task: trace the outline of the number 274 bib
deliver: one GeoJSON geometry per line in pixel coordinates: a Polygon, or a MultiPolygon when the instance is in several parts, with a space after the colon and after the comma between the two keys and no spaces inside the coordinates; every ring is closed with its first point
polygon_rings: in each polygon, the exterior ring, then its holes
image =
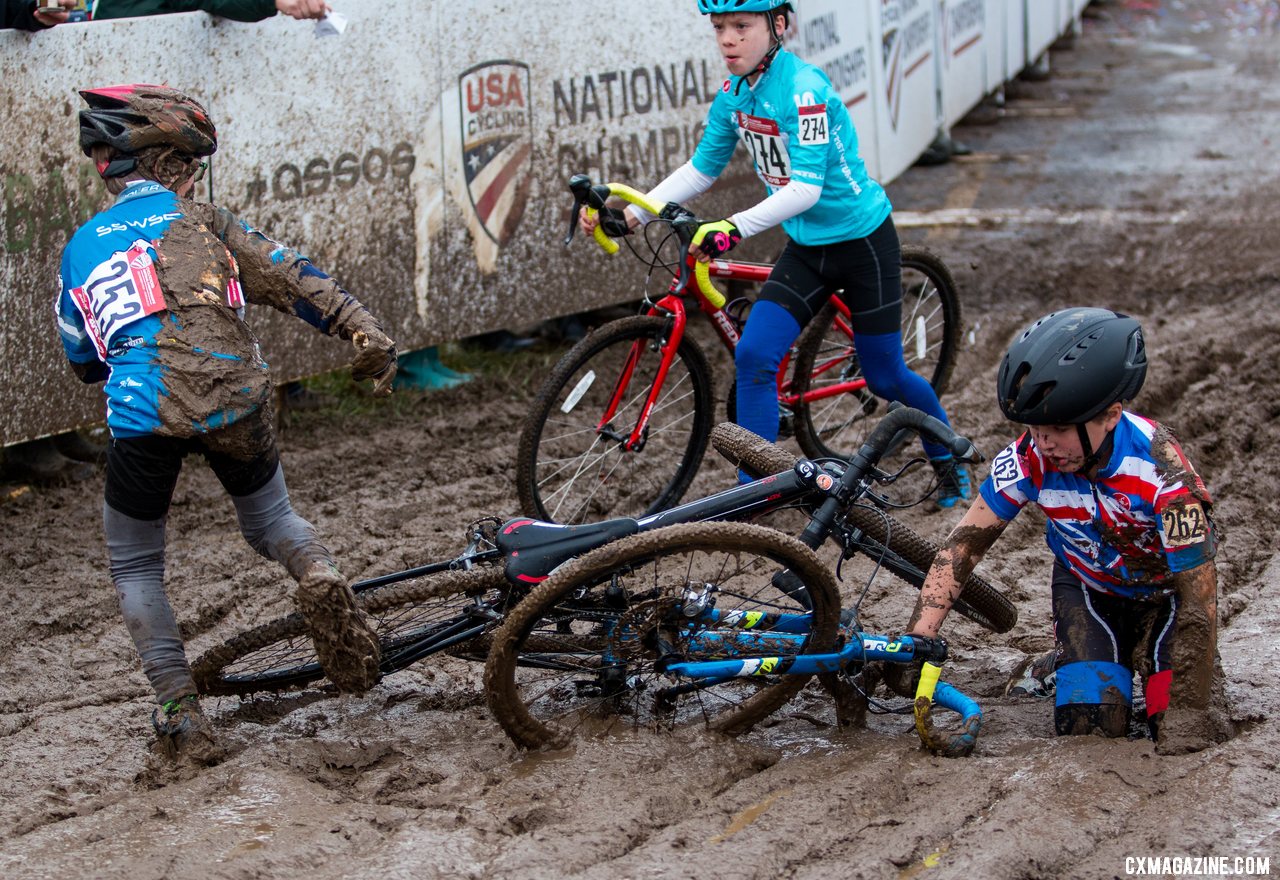
{"type": "Polygon", "coordinates": [[[148,315],[164,310],[166,306],[153,259],[148,251],[149,243],[139,238],[127,251],[118,251],[94,269],[81,287],[74,288],[70,292],[101,359],[106,361],[107,345],[118,330],[148,315]]]}
{"type": "Polygon", "coordinates": [[[786,138],[780,131],[776,121],[739,112],[738,126],[740,139],[747,148],[760,178],[767,184],[775,188],[786,186],[790,180],[790,160],[787,148],[786,138]]]}

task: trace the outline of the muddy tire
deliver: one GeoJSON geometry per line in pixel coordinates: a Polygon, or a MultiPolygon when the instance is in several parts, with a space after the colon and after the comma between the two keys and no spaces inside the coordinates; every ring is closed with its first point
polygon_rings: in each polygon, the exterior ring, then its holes
{"type": "Polygon", "coordinates": [[[729,679],[700,689],[678,692],[672,687],[690,682],[658,672],[659,646],[684,660],[733,659],[734,645],[743,644],[743,656],[761,656],[760,642],[747,651],[752,635],[722,636],[755,631],[711,629],[683,616],[689,584],[715,598],[715,611],[805,613],[799,601],[771,585],[771,574],[786,567],[800,576],[814,610],[807,637],[794,638],[784,648],[770,640],[766,654],[832,651],[835,644],[839,601],[832,575],[808,548],[782,532],[744,523],[712,522],[678,525],[630,537],[599,548],[564,566],[517,605],[493,636],[493,646],[485,670],[486,697],[495,718],[516,744],[529,748],[560,747],[588,729],[607,730],[629,727],[665,730],[689,724],[732,735],[741,733],[781,706],[803,687],[809,676],[757,676],[729,679]],[[607,652],[597,649],[601,637],[607,640],[607,652]]]}
{"type": "MultiPolygon", "coordinates": [[[[356,599],[378,637],[381,650],[380,674],[384,676],[405,667],[434,650],[433,641],[445,626],[456,620],[473,598],[504,590],[506,582],[501,567],[488,566],[465,571],[449,571],[394,584],[357,591],[356,599]]],[[[303,687],[325,677],[302,614],[296,612],[247,631],[204,653],[191,667],[199,693],[206,695],[245,695],[265,691],[279,691],[303,687]]]]}
{"type": "MultiPolygon", "coordinates": [[[[861,549],[896,576],[919,589],[938,549],[937,545],[919,535],[886,512],[866,505],[856,505],[848,511],[847,522],[861,530],[872,543],[861,549]]],[[[711,443],[722,456],[752,476],[765,476],[791,469],[796,460],[794,455],[737,425],[723,423],[712,430],[711,443]]],[[[1017,608],[993,585],[980,575],[970,574],[954,607],[956,611],[994,632],[1004,633],[1017,623],[1017,608]]]]}
{"type": "MultiPolygon", "coordinates": [[[[794,432],[800,448],[810,458],[851,458],[889,404],[866,390],[804,402],[803,395],[830,385],[851,381],[861,376],[861,369],[853,350],[851,333],[832,304],[828,302],[807,326],[797,345],[792,390],[801,398],[794,407],[794,432]]],[[[948,386],[955,364],[963,328],[958,291],[950,272],[940,258],[920,246],[902,246],[903,295],[902,304],[902,336],[907,367],[927,379],[940,398],[948,386]]]]}
{"type": "Polygon", "coordinates": [[[660,358],[659,348],[668,331],[668,320],[657,316],[639,316],[612,321],[590,333],[559,361],[538,392],[519,439],[515,482],[524,514],[546,521],[575,524],[616,516],[640,516],[673,506],[684,495],[701,462],[713,417],[713,375],[704,353],[687,332],[681,341],[652,412],[641,448],[624,452],[621,442],[633,429],[646,402],[660,358]],[[633,354],[639,358],[631,367],[631,379],[608,425],[613,439],[596,429],[633,354]]]}

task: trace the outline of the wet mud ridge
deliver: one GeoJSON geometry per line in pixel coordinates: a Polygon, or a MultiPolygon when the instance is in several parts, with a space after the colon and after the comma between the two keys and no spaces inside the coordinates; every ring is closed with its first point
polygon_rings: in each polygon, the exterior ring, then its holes
{"type": "MultiPolygon", "coordinates": [[[[1003,113],[953,131],[974,153],[943,167],[914,169],[889,189],[896,207],[928,222],[903,227],[902,235],[944,256],[963,290],[967,342],[945,401],[956,425],[990,455],[1013,436],[992,400],[996,361],[1016,330],[1052,306],[1105,305],[1141,318],[1154,366],[1135,409],[1173,427],[1209,488],[1220,527],[1221,653],[1239,736],[1203,753],[1165,758],[1144,739],[1055,738],[1046,702],[1001,696],[1006,677],[1025,655],[1049,648],[1049,559],[1036,515],[1013,524],[980,569],[1018,603],[1018,626],[997,637],[958,617],[947,624],[955,655],[947,676],[980,699],[988,716],[974,757],[953,761],[927,755],[901,716],[870,715],[866,730],[838,730],[825,694],[813,686],[751,734],[734,741],[701,734],[590,737],[559,753],[525,754],[512,747],[486,713],[478,663],[433,656],[357,697],[311,692],[252,700],[210,699],[206,707],[230,755],[213,768],[176,769],[148,756],[150,694],[119,616],[101,535],[101,481],[23,494],[0,507],[0,869],[4,878],[83,877],[640,877],[1107,878],[1124,875],[1130,856],[1268,857],[1280,872],[1280,639],[1280,563],[1274,529],[1280,515],[1280,253],[1280,68],[1272,2],[1102,3],[1073,48],[1055,53],[1051,79],[1011,86],[1003,113]]],[[[374,415],[293,414],[284,436],[284,459],[295,506],[316,525],[351,579],[365,578],[457,552],[470,519],[516,511],[511,465],[521,416],[552,355],[447,392],[397,396],[374,415]]],[[[167,586],[193,657],[238,632],[292,610],[288,578],[249,551],[237,534],[232,508],[209,472],[190,466],[181,479],[170,519],[167,586]]],[[[866,626],[891,632],[907,620],[916,593],[885,577],[861,605],[866,626]]],[[[936,541],[959,515],[910,510],[902,518],[936,541]]],[[[733,480],[732,467],[711,454],[692,492],[716,490],[733,480]]],[[[861,587],[847,574],[846,598],[861,587]]]]}

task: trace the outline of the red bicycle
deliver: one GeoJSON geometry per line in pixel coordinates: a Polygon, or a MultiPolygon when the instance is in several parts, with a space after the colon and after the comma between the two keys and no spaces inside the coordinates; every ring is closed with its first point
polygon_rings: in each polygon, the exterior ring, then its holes
{"type": "MultiPolygon", "coordinates": [[[[641,314],[609,322],[594,330],[561,358],[538,391],[518,445],[517,488],[523,513],[546,521],[580,523],[611,516],[641,516],[671,507],[681,499],[700,466],[713,422],[713,376],[705,352],[687,331],[690,299],[705,316],[730,354],[736,346],[751,301],[743,297],[729,302],[711,278],[754,285],[766,281],[773,267],[763,263],[717,260],[705,264],[688,255],[702,221],[677,204],[655,205],[641,192],[622,184],[593,185],[588,177],[578,174],[568,183],[576,201],[566,245],[572,238],[579,211],[598,212],[610,197],[618,197],[658,216],[642,237],[650,254],[642,254],[627,236],[628,247],[651,268],[674,270],[667,292],[655,302],[646,295],[641,314]],[[660,254],[672,238],[679,244],[679,258],[667,263],[660,254]],[[655,243],[651,230],[663,230],[655,243]]],[[[861,445],[869,417],[888,404],[868,391],[855,354],[848,308],[841,297],[834,295],[802,333],[777,374],[783,436],[793,434],[806,457],[848,459],[861,445]]],[[[921,247],[902,246],[904,354],[909,367],[927,378],[941,397],[954,367],[961,331],[960,303],[951,273],[939,258],[921,247]]],[[[605,251],[616,254],[620,246],[597,226],[594,237],[605,251]]],[[[735,420],[735,396],[731,385],[727,403],[729,420],[735,420]]]]}

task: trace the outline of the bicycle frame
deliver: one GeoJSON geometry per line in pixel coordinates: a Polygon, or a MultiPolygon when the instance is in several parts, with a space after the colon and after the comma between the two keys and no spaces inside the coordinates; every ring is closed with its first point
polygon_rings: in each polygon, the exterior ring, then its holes
{"type": "MultiPolygon", "coordinates": [[[[938,680],[948,649],[945,640],[908,636],[891,637],[845,628],[844,647],[836,653],[800,654],[811,627],[812,614],[770,613],[721,613],[715,609],[714,587],[701,590],[689,585],[681,602],[669,612],[670,626],[654,640],[659,654],[653,670],[678,682],[653,694],[658,702],[738,678],[784,675],[805,676],[854,671],[871,661],[906,664],[923,661],[914,707],[917,730],[925,745],[938,754],[954,757],[970,755],[980,731],[983,713],[977,703],[959,690],[938,680]],[[936,730],[932,723],[931,706],[936,704],[959,714],[961,732],[949,735],[936,730]],[[686,661],[668,637],[676,637],[685,653],[729,655],[732,659],[686,661]]],[[[642,637],[616,623],[610,625],[610,640],[623,645],[642,637]]],[[[628,668],[626,661],[607,650],[601,656],[601,673],[628,668]]]]}
{"type": "MultiPolygon", "coordinates": [[[[650,417],[687,328],[688,318],[684,297],[689,287],[685,279],[692,276],[698,310],[707,317],[726,350],[732,355],[740,339],[737,326],[725,309],[726,299],[709,279],[764,283],[774,267],[768,264],[719,260],[703,263],[690,255],[686,246],[683,250],[684,270],[672,278],[667,294],[651,305],[646,315],[671,317],[671,328],[661,348],[659,365],[652,385],[635,424],[625,437],[608,426],[626,396],[636,366],[643,353],[643,342],[635,342],[619,376],[605,410],[596,427],[597,433],[619,442],[630,452],[642,448],[650,417]]],[[[787,376],[791,361],[789,353],[781,363],[776,380],[780,404],[788,407],[864,390],[867,382],[862,377],[809,390],[802,396],[794,394],[787,376]]],[[[639,192],[622,184],[608,184],[592,189],[586,197],[588,213],[598,212],[609,196],[614,195],[655,214],[661,213],[662,206],[655,205],[639,192]]],[[[831,296],[837,312],[836,325],[847,336],[852,347],[853,337],[849,308],[840,296],[831,296]]],[[[608,253],[615,253],[619,247],[597,227],[595,239],[608,253]]],[[[842,361],[843,357],[835,357],[815,369],[815,375],[831,369],[842,361]]],[[[580,184],[574,193],[583,191],[580,184]]]]}

